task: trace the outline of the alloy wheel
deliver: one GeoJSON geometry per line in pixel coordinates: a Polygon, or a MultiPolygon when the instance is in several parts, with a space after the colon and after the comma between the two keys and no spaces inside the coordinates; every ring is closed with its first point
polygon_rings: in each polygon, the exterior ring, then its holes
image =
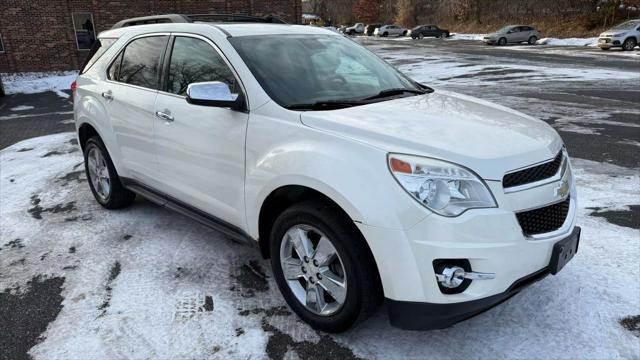
{"type": "Polygon", "coordinates": [[[308,310],[317,315],[324,316],[330,316],[340,310],[345,302],[347,293],[347,278],[343,263],[336,249],[328,237],[313,226],[300,224],[292,227],[285,233],[280,246],[280,263],[287,285],[297,300],[308,310]]]}
{"type": "Polygon", "coordinates": [[[111,192],[111,181],[106,161],[99,148],[93,146],[89,151],[87,157],[89,174],[90,180],[95,191],[101,201],[106,202],[111,192]]]}

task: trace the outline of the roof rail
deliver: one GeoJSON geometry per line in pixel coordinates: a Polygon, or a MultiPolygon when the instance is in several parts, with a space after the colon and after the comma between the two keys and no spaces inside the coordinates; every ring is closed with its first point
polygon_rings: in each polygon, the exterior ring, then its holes
{"type": "Polygon", "coordinates": [[[122,20],[113,25],[111,29],[114,29],[131,26],[140,25],[162,23],[189,23],[194,22],[190,18],[184,15],[176,14],[166,14],[162,15],[156,15],[141,17],[131,18],[122,20]]]}
{"type": "Polygon", "coordinates": [[[240,14],[192,14],[188,15],[176,14],[165,14],[163,15],[156,15],[125,19],[120,21],[113,25],[112,29],[138,25],[162,23],[191,23],[195,21],[210,22],[247,22],[264,23],[287,24],[284,20],[279,17],[271,15],[266,15],[262,17],[240,14]]]}
{"type": "Polygon", "coordinates": [[[287,24],[284,20],[279,17],[272,15],[266,15],[261,17],[243,14],[188,14],[190,15],[185,15],[193,21],[216,22],[251,22],[264,23],[287,24]]]}

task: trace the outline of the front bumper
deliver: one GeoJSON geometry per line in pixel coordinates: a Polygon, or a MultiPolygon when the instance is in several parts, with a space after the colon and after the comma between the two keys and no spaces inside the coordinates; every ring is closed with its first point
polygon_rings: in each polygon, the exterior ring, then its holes
{"type": "MultiPolygon", "coordinates": [[[[507,300],[525,288],[551,274],[556,274],[556,265],[552,259],[550,264],[539,270],[517,280],[504,292],[483,298],[465,302],[441,304],[437,303],[413,302],[386,299],[386,304],[391,324],[396,327],[408,330],[429,330],[445,328],[486,311],[507,300]]],[[[578,243],[581,231],[580,227],[575,227],[571,234],[557,243],[574,239],[578,243]]]]}
{"type": "Polygon", "coordinates": [[[482,42],[483,41],[486,44],[493,44],[497,43],[497,40],[492,38],[483,38],[482,42]]]}
{"type": "Polygon", "coordinates": [[[622,45],[622,41],[611,38],[606,38],[602,37],[604,38],[599,38],[598,43],[598,47],[603,48],[621,47],[622,45]]]}
{"type": "MultiPolygon", "coordinates": [[[[446,326],[473,315],[513,295],[530,276],[548,268],[553,258],[554,246],[580,229],[575,226],[577,207],[575,184],[570,166],[567,162],[568,170],[540,183],[534,183],[528,188],[512,188],[505,190],[501,181],[487,181],[487,185],[493,194],[499,207],[470,210],[456,217],[444,217],[432,213],[408,229],[391,229],[356,223],[367,241],[376,261],[391,317],[397,317],[398,309],[407,305],[409,309],[426,307],[425,314],[436,314],[430,308],[454,314],[441,319],[436,316],[433,322],[426,321],[429,316],[421,317],[422,328],[434,328],[435,324],[446,326]],[[559,202],[568,204],[568,209],[561,227],[549,232],[527,236],[516,214],[550,206],[559,202]],[[442,271],[437,266],[453,261],[467,262],[471,272],[496,274],[492,279],[473,280],[461,291],[453,293],[442,290],[435,275],[442,271]],[[469,309],[461,313],[456,309],[469,309]],[[570,189],[566,192],[567,183],[570,189]]],[[[403,321],[391,320],[400,327],[403,321]]]]}

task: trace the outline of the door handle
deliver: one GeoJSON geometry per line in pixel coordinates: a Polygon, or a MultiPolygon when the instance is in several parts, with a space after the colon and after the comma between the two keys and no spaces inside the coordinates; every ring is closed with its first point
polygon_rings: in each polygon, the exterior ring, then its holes
{"type": "MultiPolygon", "coordinates": [[[[157,111],[156,110],[155,114],[158,118],[162,119],[168,122],[173,122],[174,120],[173,116],[165,112],[157,111]]],[[[166,109],[165,111],[167,111],[166,109]]]]}
{"type": "Polygon", "coordinates": [[[111,90],[110,90],[106,92],[102,92],[102,97],[110,101],[114,99],[113,94],[111,90]]]}

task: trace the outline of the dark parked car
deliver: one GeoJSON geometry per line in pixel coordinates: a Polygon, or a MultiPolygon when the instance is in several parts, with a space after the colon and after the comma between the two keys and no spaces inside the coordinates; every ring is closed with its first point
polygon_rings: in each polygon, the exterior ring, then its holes
{"type": "Polygon", "coordinates": [[[2,77],[0,75],[0,97],[6,96],[5,95],[5,93],[2,81],[2,77]]]}
{"type": "Polygon", "coordinates": [[[367,36],[373,36],[375,30],[383,25],[384,24],[370,24],[366,25],[364,33],[367,36]]]}
{"type": "Polygon", "coordinates": [[[417,39],[421,39],[424,37],[434,37],[438,38],[445,37],[449,37],[450,35],[449,31],[445,29],[441,29],[435,25],[421,25],[416,27],[411,30],[409,35],[414,39],[419,38],[417,39]]]}

